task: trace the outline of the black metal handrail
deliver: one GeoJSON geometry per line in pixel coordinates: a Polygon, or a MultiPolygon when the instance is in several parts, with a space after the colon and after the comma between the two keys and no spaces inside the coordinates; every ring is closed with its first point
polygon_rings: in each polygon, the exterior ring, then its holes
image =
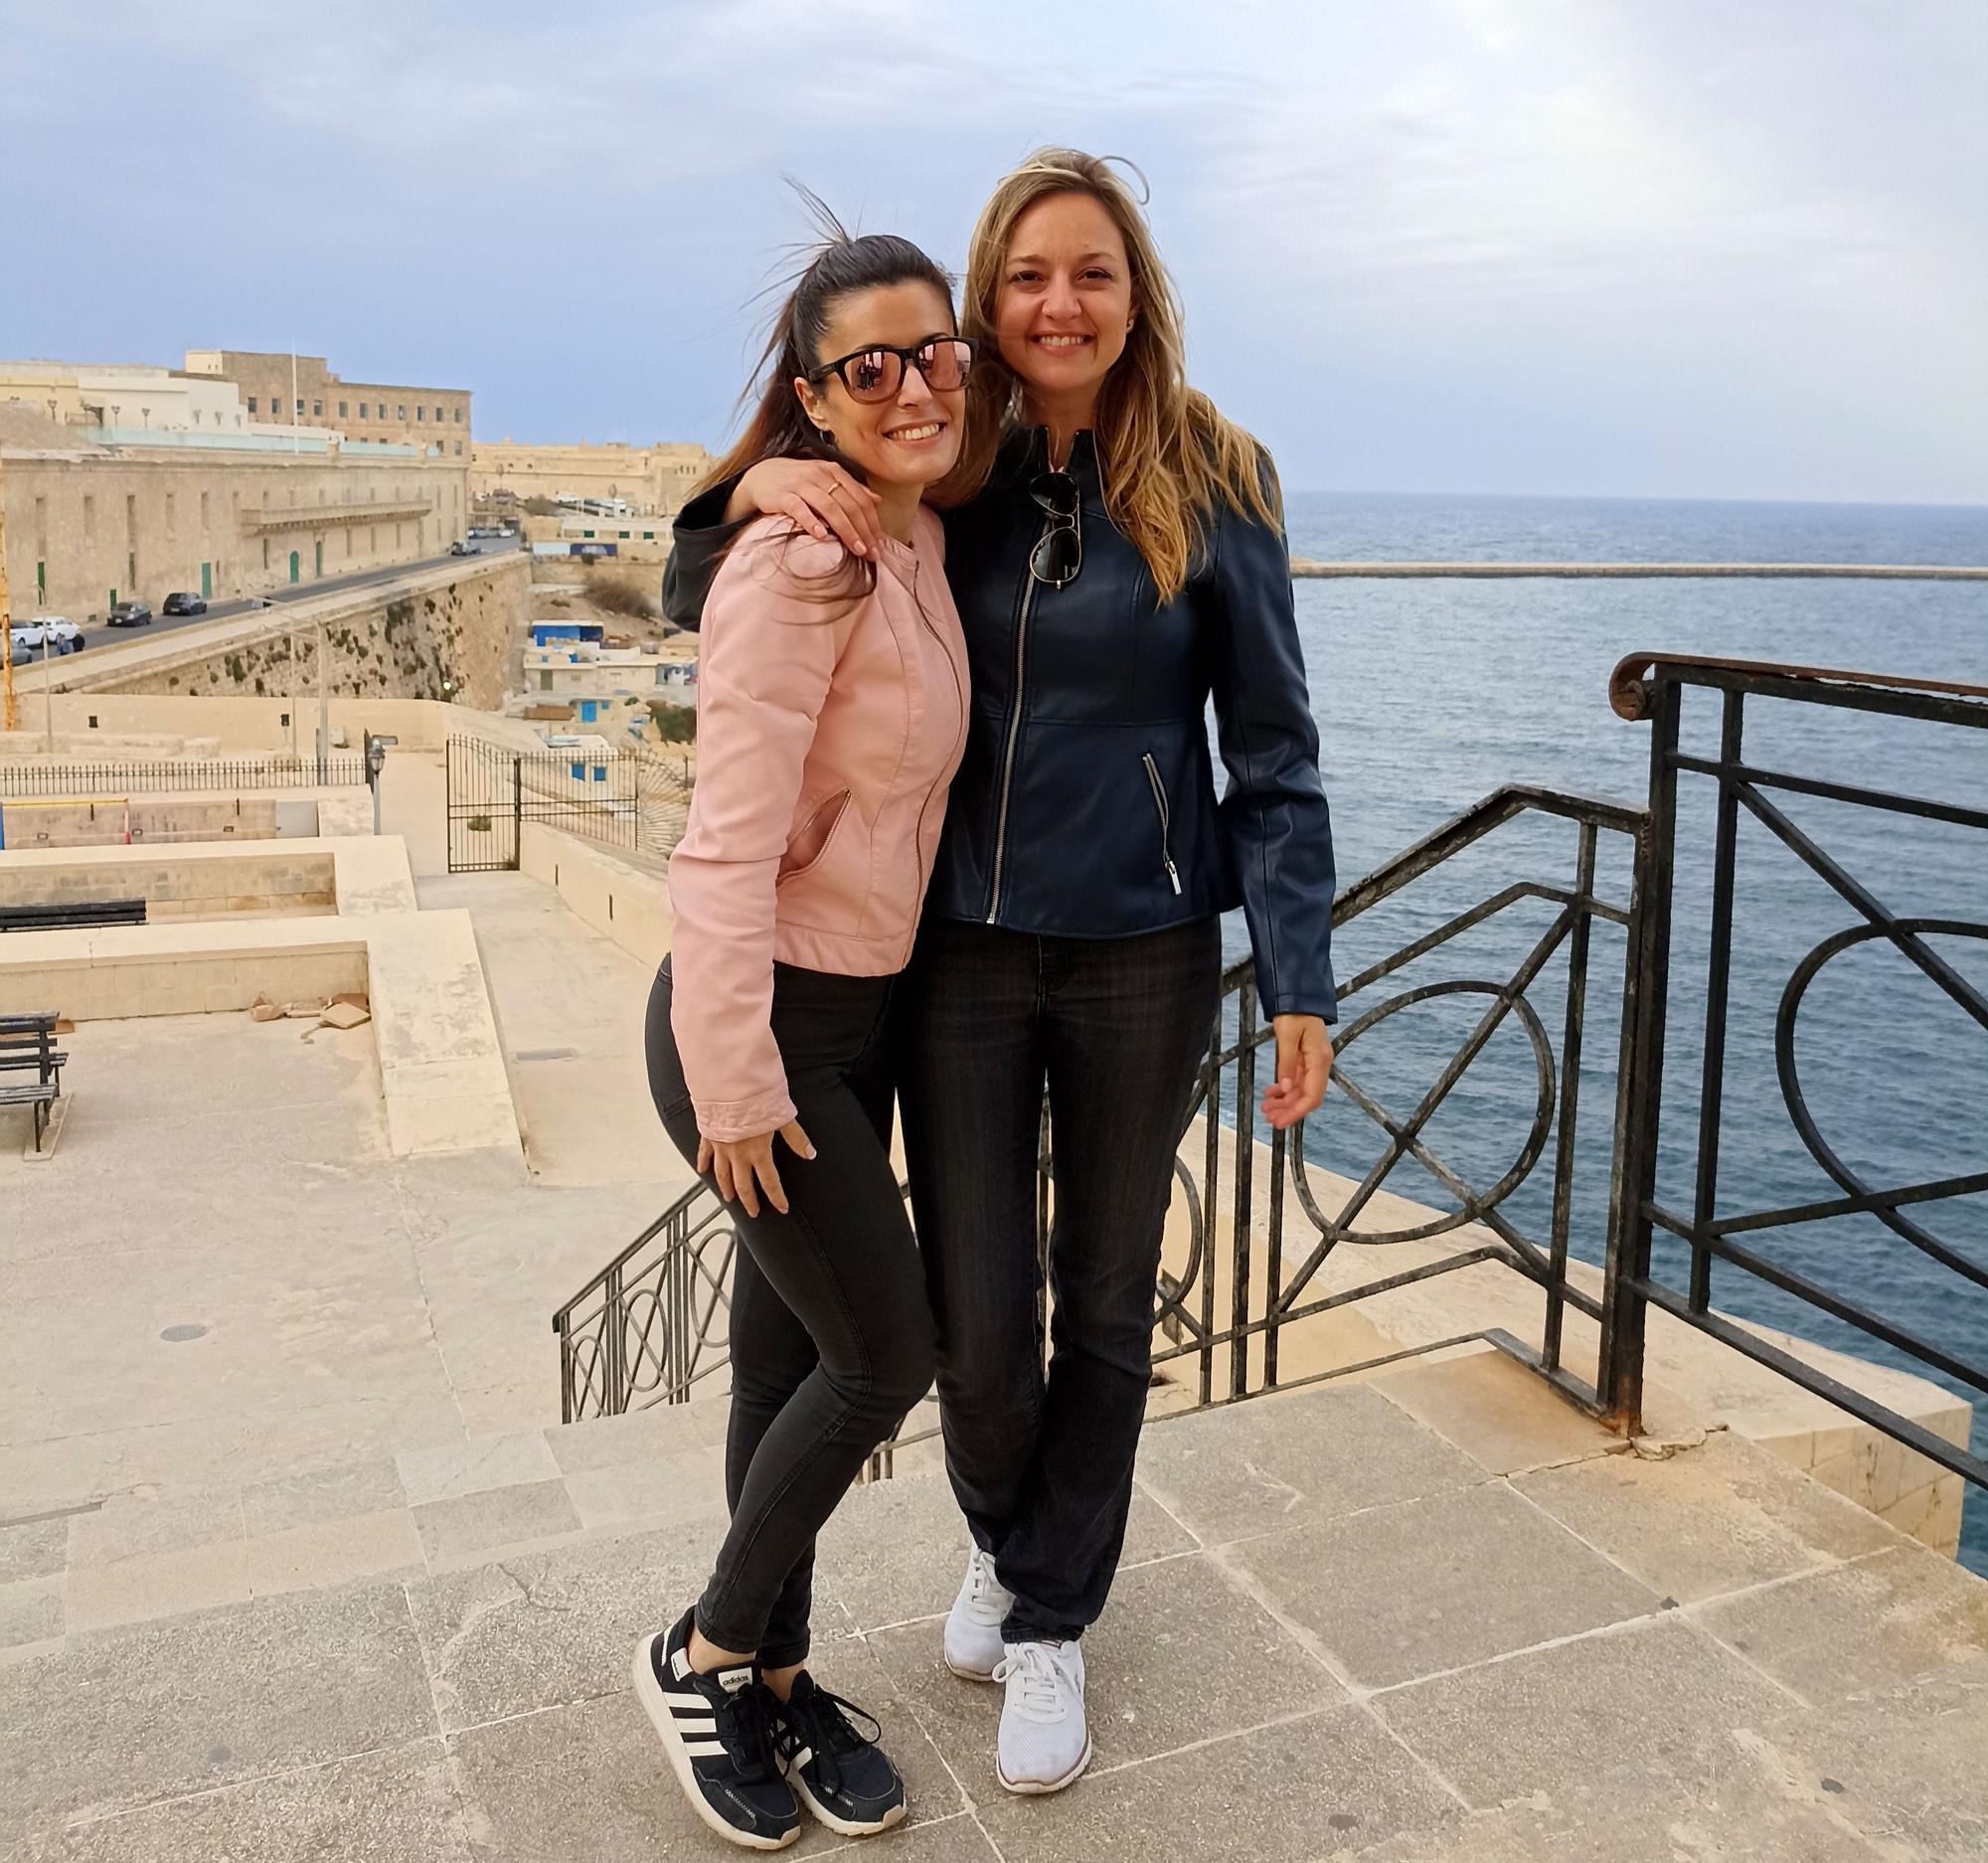
{"type": "Polygon", "coordinates": [[[1748,700],[1825,706],[1966,729],[1988,730],[1988,686],[1752,662],[1643,654],[1622,661],[1611,683],[1611,699],[1622,717],[1650,722],[1652,845],[1635,966],[1648,979],[1634,1040],[1638,1053],[1622,1162],[1624,1218],[1609,1264],[1602,1385],[1614,1410],[1631,1420],[1639,1413],[1646,1313],[1652,1305],[1738,1350],[1973,1482],[1988,1484],[1988,1460],[1825,1373],[1712,1307],[1713,1264],[1725,1264],[1960,1384],[1988,1392],[1988,1366],[1738,1239],[1867,1215],[1966,1287],[1988,1288],[1988,1266],[1942,1241],[1906,1210],[1988,1190],[1988,1168],[1880,1188],[1854,1169],[1825,1138],[1807,1101],[1794,1056],[1801,1005],[1817,975],[1839,954],[1877,940],[1886,941],[1984,1031],[1988,1031],[1988,999],[1927,940],[1936,937],[1988,939],[1988,923],[1941,914],[1897,912],[1769,797],[1776,790],[1971,830],[1988,830],[1988,810],[1965,802],[1910,796],[1749,764],[1742,753],[1748,700]],[[1851,908],[1855,921],[1822,936],[1791,969],[1776,1005],[1773,1027],[1774,1070],[1783,1105],[1808,1154],[1843,1195],[1737,1214],[1720,1214],[1722,1115],[1726,1086],[1740,821],[1742,810],[1851,908]],[[1663,1119],[1665,1008],[1670,979],[1680,775],[1705,775],[1717,788],[1703,1056],[1700,1069],[1692,1208],[1687,1213],[1658,1200],[1656,1174],[1663,1119]],[[1679,749],[1685,693],[1692,686],[1721,693],[1721,744],[1717,757],[1690,756],[1679,749]],[[1653,1270],[1653,1236],[1660,1230],[1689,1246],[1689,1285],[1680,1291],[1653,1270]]]}
{"type": "MultiPolygon", "coordinates": [[[[1408,1347],[1391,1358],[1480,1338],[1520,1357],[1591,1411],[1600,1405],[1594,1387],[1562,1366],[1563,1319],[1567,1306],[1598,1319],[1601,1300],[1569,1275],[1578,1101],[1592,925],[1629,928],[1635,903],[1603,900],[1594,889],[1598,840],[1609,832],[1641,847],[1645,817],[1626,804],[1515,784],[1495,792],[1345,890],[1334,904],[1335,928],[1348,926],[1524,816],[1564,820],[1575,828],[1572,883],[1525,882],[1507,886],[1373,959],[1343,986],[1342,1001],[1359,1012],[1340,1026],[1333,1080],[1340,1096],[1380,1128],[1381,1154],[1334,1211],[1306,1156],[1304,1124],[1258,1141],[1252,1125],[1257,1054],[1275,1035],[1258,1017],[1252,964],[1230,968],[1187,1126],[1202,1123],[1198,1169],[1177,1158],[1176,1182],[1184,1241],[1157,1285],[1155,1321],[1167,1334],[1154,1362],[1191,1361],[1197,1403],[1239,1398],[1288,1382],[1279,1353],[1285,1330],[1334,1309],[1488,1262],[1514,1270],[1544,1294],[1543,1344],[1536,1350],[1494,1326],[1408,1347]],[[1509,1018],[1524,1028],[1536,1072],[1513,1164],[1481,1189],[1434,1149],[1424,1128],[1509,1018]],[[1346,1057],[1396,1016],[1428,1001],[1463,994],[1486,999],[1472,1031],[1411,1110],[1398,1117],[1358,1076],[1346,1057]],[[1531,902],[1552,907],[1551,921],[1508,976],[1420,980],[1365,1007],[1382,982],[1428,960],[1489,921],[1531,902]],[[1416,1225],[1362,1229],[1358,1222],[1397,1165],[1411,1156],[1450,1193],[1454,1207],[1416,1225]],[[1337,1249],[1426,1242],[1468,1228],[1476,1235],[1463,1246],[1352,1287],[1324,1288],[1320,1275],[1337,1249]],[[1528,1236],[1506,1207],[1552,1143],[1554,1185],[1545,1237],[1528,1236]],[[1559,1054],[1530,995],[1562,952],[1566,957],[1559,1054]],[[1286,1275],[1287,1192],[1308,1231],[1295,1270],[1286,1275]],[[1219,1228],[1229,1229],[1227,1311],[1222,1311],[1214,1266],[1219,1228]],[[1259,1198],[1264,1238],[1256,1249],[1259,1198]]],[[[723,1367],[726,1287],[737,1240],[729,1210],[702,1184],[691,1189],[585,1283],[553,1317],[562,1357],[562,1416],[567,1420],[685,1399],[723,1367]]],[[[1045,1254],[1055,1215],[1055,1155],[1046,1117],[1038,1196],[1038,1250],[1045,1254]]],[[[1622,1004],[1625,1029],[1634,1013],[1633,988],[1622,1004]]]]}

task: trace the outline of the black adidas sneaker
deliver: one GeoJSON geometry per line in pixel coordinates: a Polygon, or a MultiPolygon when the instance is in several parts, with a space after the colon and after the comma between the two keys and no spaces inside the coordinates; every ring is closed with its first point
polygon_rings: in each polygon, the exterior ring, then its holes
{"type": "Polygon", "coordinates": [[[775,1751],[781,1773],[814,1816],[830,1829],[847,1837],[874,1834],[896,1825],[908,1815],[904,1783],[891,1760],[876,1743],[882,1728],[864,1710],[818,1687],[804,1670],[794,1680],[789,1701],[772,1705],[776,1718],[775,1751]],[[852,1713],[873,1731],[867,1739],[851,1721],[852,1713]]]}
{"type": "Polygon", "coordinates": [[[775,1761],[773,1746],[775,1701],[748,1664],[707,1675],[693,1670],[687,1650],[694,1616],[688,1611],[671,1629],[650,1634],[638,1643],[633,1660],[634,1690],[658,1733],[677,1778],[693,1808],[712,1830],[738,1845],[762,1850],[783,1849],[798,1837],[801,1825],[798,1803],[775,1761]]]}

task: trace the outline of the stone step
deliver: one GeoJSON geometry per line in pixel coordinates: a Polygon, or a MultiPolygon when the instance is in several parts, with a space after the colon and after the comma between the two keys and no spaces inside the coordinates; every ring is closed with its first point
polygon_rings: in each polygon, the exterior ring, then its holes
{"type": "MultiPolygon", "coordinates": [[[[1782,1863],[1939,1863],[1980,1852],[1988,1826],[1988,1587],[1730,1433],[1662,1461],[1608,1453],[1541,1455],[1518,1407],[1494,1441],[1470,1419],[1447,1435],[1459,1393],[1423,1384],[1414,1414],[1380,1382],[1276,1396],[1151,1428],[1110,1608],[1085,1641],[1095,1758],[1089,1778],[1052,1801],[1011,1798],[992,1773],[999,1692],[954,1679],[939,1663],[939,1619],[961,1572],[966,1534],[945,1483],[910,1478],[857,1488],[820,1537],[812,1667],[880,1718],[910,1787],[914,1820],[890,1851],[914,1863],[1074,1863],[1141,1853],[1171,1863],[1364,1856],[1393,1863],[1519,1863],[1561,1855],[1633,1863],[1670,1848],[1782,1863]]],[[[714,1545],[711,1419],[691,1408],[562,1431],[489,1439],[456,1465],[393,1463],[409,1511],[494,1495],[524,1498],[550,1478],[526,1442],[535,1434],[563,1482],[674,1482],[666,1524],[624,1520],[495,1552],[70,1635],[0,1666],[0,1854],[69,1863],[253,1856],[261,1863],[717,1856],[675,1786],[626,1679],[630,1649],[695,1595],[714,1545]]],[[[33,1548],[33,1526],[0,1531],[0,1584],[33,1548]]],[[[237,1504],[262,1521],[275,1496],[243,1489],[237,1504]]],[[[796,1857],[844,1847],[810,1825],[796,1857]]],[[[372,1500],[348,1470],[345,1505],[372,1500]]]]}
{"type": "MultiPolygon", "coordinates": [[[[711,1538],[726,1516],[723,1446],[729,1403],[717,1397],[571,1425],[471,1437],[459,1445],[411,1449],[243,1484],[147,1484],[83,1505],[10,1523],[0,1514],[0,1662],[58,1647],[63,1636],[173,1617],[253,1599],[335,1588],[366,1580],[414,1580],[507,1562],[527,1553],[656,1532],[711,1538]]],[[[899,1454],[895,1473],[902,1482],[938,1469],[934,1443],[899,1454]]]]}

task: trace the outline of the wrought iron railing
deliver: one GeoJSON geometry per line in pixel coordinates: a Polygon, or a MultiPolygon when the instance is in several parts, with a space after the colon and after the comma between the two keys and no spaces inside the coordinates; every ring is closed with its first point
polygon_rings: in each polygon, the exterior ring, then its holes
{"type": "MultiPolygon", "coordinates": [[[[1957,1222],[1965,1198],[1988,1193],[1988,1047],[1932,1090],[1966,1106],[1958,1170],[1936,1178],[1879,1184],[1822,1131],[1796,1052],[1803,1005],[1821,972],[1842,955],[1874,943],[1897,953],[1983,1034],[1988,1034],[1988,996],[1940,946],[1988,937],[1988,841],[1978,841],[1933,878],[1928,827],[1890,884],[1922,896],[1903,911],[1789,814],[1786,797],[1810,797],[1852,812],[1831,818],[1840,838],[1862,823],[1912,820],[1976,835],[1988,828],[1988,738],[1973,752],[1967,800],[1920,797],[1764,766],[1746,756],[1746,726],[1799,717],[1808,730],[1829,711],[1988,732],[1988,687],[1757,663],[1643,654],[1621,662],[1610,690],[1618,714],[1650,723],[1652,843],[1636,965],[1645,980],[1634,1039],[1639,1054],[1623,1139],[1621,1246],[1610,1254],[1604,1380],[1612,1408],[1628,1419],[1639,1413],[1646,1313],[1652,1305],[1757,1361],[1975,1483],[1988,1483],[1988,1460],[1875,1400],[1713,1306],[1715,1264],[1745,1277],[1725,1280],[1741,1309],[1761,1285],[1845,1330],[1973,1391],[1988,1392],[1988,1352],[1968,1348],[1959,1327],[1971,1310],[1973,1337],[1988,1341],[1988,1222],[1974,1225],[1982,1240],[1962,1248],[1932,1232],[1927,1211],[1942,1204],[1957,1222]],[[1767,835],[1766,845],[1817,878],[1849,913],[1789,963],[1770,1025],[1772,1084],[1806,1154],[1841,1194],[1738,1211],[1721,1207],[1722,1123],[1734,1067],[1731,1014],[1736,951],[1757,959],[1765,927],[1739,922],[1741,811],[1767,835]],[[1709,777],[1716,793],[1696,1127],[1664,1106],[1664,1051],[1678,906],[1680,777],[1709,777]],[[1870,1218],[1910,1254],[1928,1291],[1915,1322],[1898,1317],[1899,1278],[1865,1252],[1854,1276],[1809,1239],[1846,1240],[1848,1226],[1870,1218]],[[1680,748],[1687,687],[1721,694],[1718,754],[1695,756],[1680,748]],[[1689,1208],[1659,1195],[1660,1151],[1692,1178],[1689,1208]],[[1661,1236],[1683,1242],[1682,1286],[1674,1285],[1653,1246],[1661,1236]]],[[[1847,1025],[1826,1048],[1825,1067],[1883,1086],[1888,1059],[1896,1077],[1900,1031],[1847,1025]]],[[[1673,1041],[1685,1032],[1676,1014],[1668,1018],[1673,1041]]]]}
{"type": "Polygon", "coordinates": [[[368,780],[362,756],[336,753],[322,758],[281,756],[175,760],[57,762],[25,760],[0,765],[0,797],[50,797],[332,786],[361,786],[368,780]]]}
{"type": "MultiPolygon", "coordinates": [[[[1465,909],[1437,919],[1372,959],[1343,985],[1332,1118],[1355,1106],[1379,1131],[1379,1156],[1343,1190],[1329,1189],[1307,1156],[1304,1125],[1258,1137],[1252,1122],[1260,1053],[1275,1035],[1258,1017],[1251,963],[1229,970],[1177,1166],[1169,1245],[1155,1295],[1156,1365],[1181,1364],[1201,1404],[1359,1368],[1341,1364],[1292,1374],[1284,1359],[1286,1334],[1330,1311],[1464,1269],[1496,1263],[1537,1287],[1545,1304],[1538,1350],[1498,1327],[1416,1343],[1391,1358],[1481,1337],[1527,1361],[1592,1409],[1594,1386],[1562,1365],[1563,1314],[1569,1305],[1598,1321],[1599,1293],[1568,1273],[1577,1159],[1576,1132],[1593,927],[1627,928],[1633,905],[1597,896],[1597,851],[1603,835],[1634,845],[1645,824],[1632,806],[1514,786],[1495,793],[1345,891],[1335,904],[1335,927],[1346,928],[1400,895],[1420,901],[1468,850],[1515,825],[1572,824],[1573,856],[1565,879],[1504,884],[1465,909]],[[1481,1186],[1432,1144],[1427,1126],[1509,1020],[1522,1027],[1533,1064],[1509,1167],[1481,1186]],[[1412,1107],[1397,1114],[1362,1074],[1361,1059],[1399,1015],[1444,998],[1482,999],[1482,1010],[1412,1107]],[[1502,975],[1429,973],[1468,933],[1540,905],[1551,911],[1502,975]],[[1450,1195],[1452,1208],[1407,1225],[1373,1221],[1374,1201],[1402,1160],[1412,1157],[1450,1195]],[[1326,1274],[1338,1251],[1458,1240],[1355,1286],[1326,1274]],[[1530,1236],[1511,1211],[1513,1196],[1551,1156],[1544,1234],[1530,1236]]],[[[566,1421],[687,1399],[724,1367],[727,1288],[737,1238],[729,1209],[702,1185],[685,1194],[557,1312],[566,1421]]],[[[1046,1116],[1038,1195],[1038,1251],[1046,1255],[1055,1215],[1054,1147],[1046,1116]]],[[[1588,1202],[1605,1207],[1605,1184],[1588,1202]]]]}
{"type": "MultiPolygon", "coordinates": [[[[1887,819],[1914,819],[1967,833],[1988,829],[1979,776],[1968,800],[1922,798],[1751,764],[1742,756],[1747,704],[1821,708],[1968,730],[1988,729],[1988,688],[1708,660],[1638,656],[1618,668],[1611,696],[1620,715],[1654,725],[1648,809],[1520,786],[1499,790],[1343,892],[1333,906],[1338,952],[1361,960],[1343,987],[1332,1100],[1311,1128],[1258,1129],[1258,1058],[1275,1037],[1259,1018],[1250,964],[1230,969],[1181,1152],[1156,1304],[1157,1366],[1199,1406],[1370,1369],[1395,1359],[1481,1340],[1535,1368],[1564,1395],[1626,1434],[1640,1430],[1647,1312],[1652,1306],[1720,1340],[1974,1482],[1988,1482],[1988,1462],[1713,1306],[1715,1263],[1954,1385],[1988,1392],[1988,1364],[1957,1335],[1884,1311],[1884,1286],[1853,1291],[1765,1247],[1767,1238],[1867,1218],[1951,1281],[1953,1314],[1988,1290],[1988,1240],[1962,1246],[1927,1227],[1926,1209],[1988,1194],[1988,1111],[1964,1069],[1943,1091],[1970,1097],[1974,1149],[1946,1176],[1881,1185],[1824,1135],[1796,1061],[1798,1017],[1817,976],[1841,954],[1876,943],[1898,952],[1978,1030],[1988,1030],[1988,997],[1939,946],[1988,937],[1988,907],[1895,909],[1774,799],[1801,795],[1887,819]],[[1840,1192],[1736,1213],[1720,1209],[1720,1118],[1727,1085],[1740,817],[1742,810],[1854,913],[1791,956],[1772,1020],[1772,1080],[1805,1152],[1840,1192]],[[1440,1276],[1482,1268],[1512,1275],[1540,1297],[1537,1347],[1498,1322],[1443,1332],[1422,1320],[1396,1333],[1412,1341],[1376,1357],[1334,1357],[1314,1329],[1344,1307],[1380,1313],[1389,1297],[1440,1276]],[[1664,1105],[1666,1026],[1677,1043],[1687,998],[1672,993],[1673,928],[1701,928],[1709,948],[1696,1135],[1683,1145],[1664,1105]],[[1411,1103],[1378,1085],[1368,1066],[1421,1012],[1462,1002],[1482,1004],[1450,1053],[1420,1041],[1411,1103]],[[1703,897],[1679,892],[1679,775],[1710,777],[1717,792],[1711,879],[1703,897]],[[1430,1130],[1447,1101],[1474,1093],[1476,1137],[1495,1124],[1508,1134],[1503,1167],[1466,1168],[1430,1130]],[[1724,695],[1718,755],[1686,754],[1678,730],[1687,685],[1724,695]],[[1586,1036],[1600,930],[1618,1038],[1598,1066],[1586,1036]],[[1571,824],[1574,859],[1563,879],[1507,880],[1512,871],[1541,872],[1540,829],[1571,824]],[[1500,1030],[1514,1026],[1531,1058],[1531,1081],[1515,1088],[1487,1057],[1500,1030]],[[1468,873],[1481,847],[1494,885],[1459,911],[1431,896],[1468,873]],[[1314,1149],[1343,1153],[1354,1129],[1377,1135],[1377,1154],[1324,1177],[1314,1149]],[[1430,1183],[1391,1215],[1380,1200],[1410,1158],[1430,1183]],[[1689,1211],[1658,1196],[1660,1152],[1694,1182],[1689,1211]],[[1581,1139],[1582,1103],[1604,1089],[1612,1101],[1605,1143],[1581,1139]],[[1391,902],[1419,923],[1358,949],[1391,902]],[[1606,853],[1629,853],[1615,898],[1598,880],[1606,853]],[[1668,1276],[1659,1238],[1685,1245],[1682,1286],[1668,1276]],[[1395,1252],[1371,1277],[1351,1268],[1366,1249],[1395,1252]],[[1474,935],[1496,961],[1460,960],[1474,935]],[[1583,1323],[1577,1352],[1568,1348],[1569,1309],[1583,1323]]],[[[557,1312],[567,1420],[686,1399],[724,1369],[727,1286],[737,1238],[728,1209],[702,1186],[687,1194],[557,1312]]],[[[1046,1253],[1055,1217],[1054,1137],[1046,1113],[1037,1205],[1038,1251],[1046,1253]]],[[[1988,857],[1951,869],[1987,902],[1988,857]]]]}

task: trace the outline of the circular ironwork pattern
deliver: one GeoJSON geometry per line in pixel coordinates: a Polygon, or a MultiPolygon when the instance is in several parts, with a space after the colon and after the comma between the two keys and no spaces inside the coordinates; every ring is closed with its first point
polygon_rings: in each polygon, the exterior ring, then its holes
{"type": "MultiPolygon", "coordinates": [[[[1513,996],[1509,1002],[1529,1040],[1535,1061],[1538,1089],[1533,1121],[1518,1157],[1488,1192],[1467,1194],[1461,1207],[1427,1223],[1394,1231],[1366,1232],[1339,1226],[1320,1209],[1309,1182],[1302,1121],[1293,1129],[1292,1156],[1293,1182],[1302,1208],[1324,1238],[1367,1247],[1429,1239],[1456,1230],[1497,1208],[1530,1174],[1545,1149],[1551,1131],[1557,1097],[1557,1072],[1551,1042],[1535,1010],[1525,996],[1513,996]]],[[[1335,1042],[1335,1065],[1365,1032],[1403,1010],[1423,1001],[1453,995],[1505,996],[1505,987],[1483,980],[1450,980],[1403,992],[1360,1016],[1335,1042]]]]}
{"type": "MultiPolygon", "coordinates": [[[[1857,1198],[1881,1194],[1838,1154],[1822,1135],[1802,1088],[1794,1052],[1794,1035],[1799,1012],[1809,987],[1827,964],[1845,951],[1875,939],[1927,934],[1988,940],[1988,925],[1956,921],[1914,919],[1895,921],[1891,927],[1869,924],[1848,928],[1817,944],[1792,971],[1775,1016],[1775,1055],[1780,1087],[1793,1123],[1811,1155],[1840,1188],[1857,1198]]],[[[1988,1287],[1988,1269],[1974,1263],[1897,1209],[1879,1206],[1871,1211],[1885,1226],[1925,1254],[1978,1284],[1988,1287]]]]}

